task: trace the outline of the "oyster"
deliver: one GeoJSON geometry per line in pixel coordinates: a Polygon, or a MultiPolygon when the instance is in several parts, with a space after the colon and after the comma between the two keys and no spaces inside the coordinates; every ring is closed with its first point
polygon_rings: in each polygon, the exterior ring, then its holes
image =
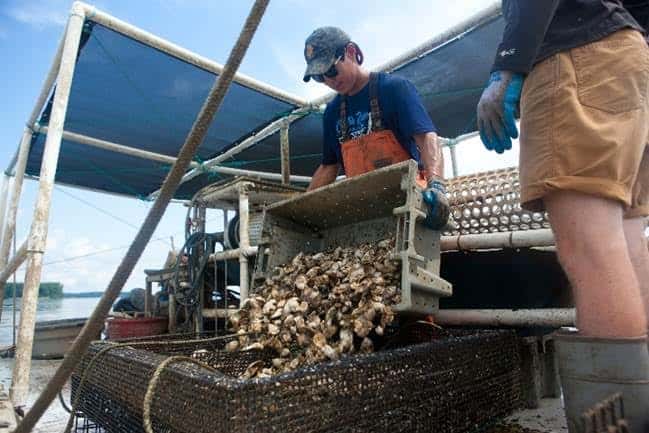
{"type": "Polygon", "coordinates": [[[372,338],[384,335],[386,327],[395,319],[392,305],[399,304],[400,264],[392,258],[394,240],[384,240],[374,244],[364,244],[354,248],[338,247],[331,251],[296,255],[289,263],[275,268],[270,277],[254,290],[255,294],[244,302],[239,312],[230,318],[230,326],[240,336],[226,345],[227,351],[273,349],[277,353],[271,362],[256,361],[250,364],[241,378],[264,377],[296,369],[304,365],[330,360],[336,360],[345,355],[355,353],[367,353],[375,350],[372,338]]]}

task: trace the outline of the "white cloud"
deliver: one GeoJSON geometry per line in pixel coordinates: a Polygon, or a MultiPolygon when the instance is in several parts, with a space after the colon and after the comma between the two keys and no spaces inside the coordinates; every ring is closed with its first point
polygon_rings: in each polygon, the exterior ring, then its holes
{"type": "Polygon", "coordinates": [[[95,251],[105,249],[98,246],[92,244],[90,240],[86,237],[78,237],[80,238],[73,239],[66,245],[65,252],[66,252],[65,257],[75,257],[88,254],[95,251]]]}
{"type": "Polygon", "coordinates": [[[29,1],[25,1],[17,3],[9,7],[6,12],[8,16],[17,21],[22,23],[27,24],[39,29],[51,26],[55,26],[60,27],[65,25],[70,7],[70,2],[62,0],[47,0],[39,2],[29,1]]]}
{"type": "MultiPolygon", "coordinates": [[[[95,243],[87,236],[71,236],[65,231],[61,229],[53,229],[48,236],[48,247],[45,254],[42,272],[41,281],[54,281],[62,283],[66,292],[102,291],[106,289],[126,251],[126,245],[113,245],[105,242],[95,243]]],[[[134,269],[129,279],[125,285],[124,290],[145,286],[145,278],[144,269],[157,269],[162,267],[168,251],[157,241],[152,240],[134,269]]],[[[25,270],[24,265],[18,274],[18,279],[21,280],[25,270]]]]}

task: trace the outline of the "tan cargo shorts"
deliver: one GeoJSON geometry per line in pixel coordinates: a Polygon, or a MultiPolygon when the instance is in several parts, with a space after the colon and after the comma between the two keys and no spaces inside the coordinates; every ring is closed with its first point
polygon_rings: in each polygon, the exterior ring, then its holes
{"type": "Polygon", "coordinates": [[[536,65],[524,82],[521,103],[520,174],[522,207],[535,211],[544,210],[543,197],[552,191],[563,190],[577,191],[619,201],[625,206],[625,218],[649,215],[649,83],[649,48],[640,33],[633,30],[621,30],[601,40],[557,54],[536,65]]]}

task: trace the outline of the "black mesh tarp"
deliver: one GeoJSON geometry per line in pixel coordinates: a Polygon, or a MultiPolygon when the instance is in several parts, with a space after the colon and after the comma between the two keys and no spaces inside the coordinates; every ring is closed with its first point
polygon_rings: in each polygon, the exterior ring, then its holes
{"type": "MultiPolygon", "coordinates": [[[[95,23],[88,22],[74,77],[65,130],[124,145],[172,156],[177,154],[215,78],[213,74],[95,23]]],[[[475,107],[486,80],[504,24],[501,16],[485,19],[458,36],[443,42],[391,72],[414,82],[441,136],[455,137],[475,129],[475,107]]],[[[63,183],[143,198],[159,188],[169,169],[168,165],[77,144],[63,140],[56,181],[63,183]]],[[[197,157],[197,161],[204,161],[220,154],[275,120],[286,115],[297,106],[239,84],[233,83],[197,157]]],[[[322,114],[312,113],[290,125],[291,174],[311,175],[320,161],[322,138],[322,114]]],[[[228,167],[280,173],[279,134],[274,134],[222,164],[228,167]]],[[[228,177],[214,173],[205,173],[180,187],[176,198],[188,198],[205,185],[228,177]]],[[[45,136],[36,133],[28,162],[27,175],[38,176],[45,136]]],[[[46,125],[49,111],[46,107],[39,123],[46,125]]]]}
{"type": "MultiPolygon", "coordinates": [[[[119,144],[176,157],[215,79],[216,75],[100,25],[86,22],[84,40],[77,61],[64,130],[119,144]]],[[[63,140],[56,181],[129,195],[145,195],[159,188],[167,170],[163,164],[117,154],[63,140]]],[[[204,160],[220,153],[270,122],[287,114],[297,106],[233,82],[199,152],[196,159],[204,160]]],[[[39,175],[44,137],[40,134],[35,136],[27,168],[28,175],[39,175]]],[[[45,127],[49,114],[49,106],[38,121],[45,127]]]]}

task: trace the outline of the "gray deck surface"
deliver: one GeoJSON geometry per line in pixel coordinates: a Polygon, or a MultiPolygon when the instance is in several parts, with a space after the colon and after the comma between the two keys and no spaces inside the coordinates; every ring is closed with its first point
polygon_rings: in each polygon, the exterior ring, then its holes
{"type": "MultiPolygon", "coordinates": [[[[60,363],[60,360],[33,360],[32,365],[30,381],[30,390],[28,398],[28,406],[32,404],[46,385],[60,363]]],[[[63,408],[57,398],[50,406],[44,415],[34,429],[32,433],[62,433],[67,422],[68,414],[63,408]]],[[[13,365],[14,361],[13,358],[2,358],[0,361],[0,381],[4,386],[7,391],[10,388],[13,365]]],[[[69,385],[65,385],[64,394],[69,400],[70,390],[69,385]]]]}

